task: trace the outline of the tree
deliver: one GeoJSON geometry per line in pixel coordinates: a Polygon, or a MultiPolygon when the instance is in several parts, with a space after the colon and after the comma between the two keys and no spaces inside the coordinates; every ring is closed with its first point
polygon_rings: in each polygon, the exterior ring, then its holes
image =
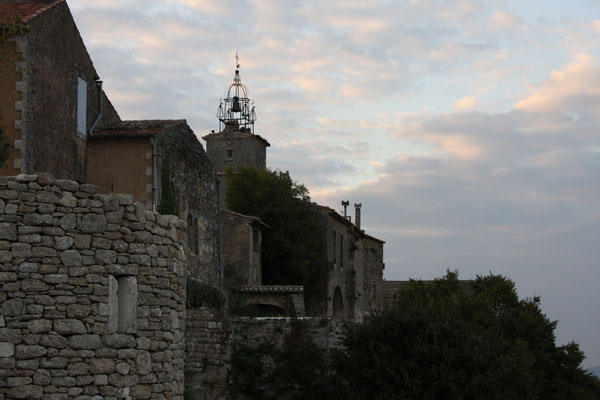
{"type": "Polygon", "coordinates": [[[305,286],[305,297],[318,292],[328,269],[325,251],[325,243],[322,239],[324,229],[306,204],[310,200],[309,193],[304,185],[294,181],[288,172],[255,169],[251,167],[241,167],[235,171],[228,169],[226,173],[227,186],[226,203],[230,210],[247,215],[257,216],[270,227],[263,235],[262,252],[263,284],[295,284],[305,286]]]}
{"type": "Polygon", "coordinates": [[[429,284],[413,280],[398,293],[396,301],[381,314],[350,331],[346,339],[346,352],[337,354],[334,362],[329,384],[329,399],[526,399],[600,399],[600,380],[585,373],[579,366],[584,356],[575,343],[557,347],[555,343],[554,330],[556,323],[549,321],[541,311],[539,297],[519,301],[513,282],[504,277],[492,275],[478,278],[467,285],[460,283],[457,272],[448,272],[446,276],[429,284]]]}

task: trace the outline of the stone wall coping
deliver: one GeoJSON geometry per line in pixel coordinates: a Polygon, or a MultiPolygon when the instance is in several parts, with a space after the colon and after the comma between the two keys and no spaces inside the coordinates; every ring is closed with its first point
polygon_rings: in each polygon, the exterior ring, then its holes
{"type": "Polygon", "coordinates": [[[239,292],[244,293],[296,293],[300,294],[303,293],[303,286],[299,285],[257,285],[253,286],[242,286],[239,290],[239,292]]]}

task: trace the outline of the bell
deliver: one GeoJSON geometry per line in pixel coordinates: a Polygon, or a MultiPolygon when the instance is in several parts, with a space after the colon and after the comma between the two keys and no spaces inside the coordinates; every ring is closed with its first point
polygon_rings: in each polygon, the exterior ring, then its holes
{"type": "Polygon", "coordinates": [[[236,112],[241,112],[241,108],[240,104],[239,99],[236,95],[234,98],[233,96],[233,104],[231,110],[231,111],[236,112]]]}

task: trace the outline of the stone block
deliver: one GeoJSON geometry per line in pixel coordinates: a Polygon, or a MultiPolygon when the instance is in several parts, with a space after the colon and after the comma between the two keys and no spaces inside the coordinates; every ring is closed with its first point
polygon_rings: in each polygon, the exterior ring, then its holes
{"type": "Polygon", "coordinates": [[[33,378],[33,383],[37,385],[43,386],[50,385],[51,383],[51,376],[49,371],[44,369],[39,369],[34,373],[33,378]]]}
{"type": "Polygon", "coordinates": [[[115,363],[112,359],[106,358],[96,358],[89,361],[90,372],[95,375],[104,374],[109,374],[115,372],[115,363]]]}
{"type": "Polygon", "coordinates": [[[79,186],[79,190],[82,192],[89,194],[95,194],[99,192],[99,187],[95,185],[91,184],[82,184],[79,186]]]}
{"type": "Polygon", "coordinates": [[[56,194],[52,192],[42,191],[38,191],[40,192],[37,192],[36,198],[39,203],[49,203],[56,204],[59,200],[56,194]]]}
{"type": "Polygon", "coordinates": [[[6,250],[0,250],[0,263],[10,263],[12,260],[12,254],[10,251],[6,250]]]}
{"type": "Polygon", "coordinates": [[[49,332],[52,328],[52,322],[51,320],[43,319],[39,319],[37,320],[33,320],[28,322],[28,328],[30,332],[35,334],[40,333],[49,332]]]}
{"type": "Polygon", "coordinates": [[[74,335],[69,338],[69,344],[72,349],[83,350],[93,350],[101,348],[102,346],[99,335],[87,334],[82,335],[74,335]]]}
{"type": "Polygon", "coordinates": [[[24,183],[35,182],[38,178],[38,176],[36,175],[24,174],[20,174],[15,177],[17,182],[24,183]]]}
{"type": "Polygon", "coordinates": [[[12,254],[13,258],[27,258],[31,256],[31,246],[30,244],[22,243],[12,243],[12,254]]]}
{"type": "Polygon", "coordinates": [[[40,344],[46,347],[51,348],[62,349],[68,346],[68,341],[65,337],[58,335],[54,334],[50,334],[48,335],[44,335],[40,340],[40,344]]]}
{"type": "Polygon", "coordinates": [[[63,250],[69,249],[74,244],[75,240],[73,237],[69,236],[57,236],[55,237],[54,238],[54,242],[56,249],[60,251],[63,250]]]}
{"type": "Polygon", "coordinates": [[[81,266],[82,264],[82,257],[79,251],[75,250],[66,250],[61,253],[60,258],[62,263],[67,266],[81,266]]]}
{"type": "Polygon", "coordinates": [[[106,345],[112,348],[120,349],[125,348],[134,348],[136,344],[135,340],[132,336],[124,334],[115,334],[109,335],[105,338],[106,345]]]}
{"type": "Polygon", "coordinates": [[[152,363],[150,353],[146,351],[139,351],[136,360],[136,370],[138,374],[143,375],[148,374],[152,372],[152,363]]]}
{"type": "Polygon", "coordinates": [[[23,301],[19,298],[14,298],[16,299],[11,299],[4,302],[0,308],[2,315],[7,316],[16,316],[21,315],[23,308],[23,301]]]}
{"type": "Polygon", "coordinates": [[[92,214],[87,214],[82,217],[81,221],[78,225],[81,230],[85,233],[104,233],[106,229],[107,225],[107,221],[104,215],[92,214]]]}
{"type": "Polygon", "coordinates": [[[117,253],[113,250],[98,250],[97,249],[95,258],[96,262],[102,265],[107,264],[112,264],[116,262],[117,257],[117,253]]]}
{"type": "Polygon", "coordinates": [[[68,192],[63,192],[62,196],[61,197],[58,201],[59,204],[64,207],[73,208],[77,207],[78,203],[77,199],[72,193],[68,192]]]}
{"type": "Polygon", "coordinates": [[[0,358],[12,357],[15,353],[15,351],[14,344],[9,342],[0,342],[0,358]]]}
{"type": "Polygon", "coordinates": [[[17,360],[22,359],[26,359],[42,357],[47,353],[47,349],[45,347],[37,345],[17,345],[15,348],[15,357],[17,360]]]}
{"type": "Polygon", "coordinates": [[[63,179],[56,179],[55,183],[60,189],[64,191],[75,192],[79,190],[79,183],[75,181],[63,179]]]}
{"type": "Polygon", "coordinates": [[[75,228],[76,226],[76,216],[74,213],[70,213],[63,216],[60,220],[60,227],[65,230],[70,230],[75,228]]]}
{"type": "Polygon", "coordinates": [[[74,319],[64,319],[60,320],[54,320],[54,330],[59,334],[63,335],[67,335],[82,334],[87,333],[87,329],[81,321],[74,319]]]}
{"type": "Polygon", "coordinates": [[[17,236],[17,228],[16,224],[12,223],[3,222],[1,223],[0,224],[0,239],[15,240],[16,240],[17,236]]]}
{"type": "Polygon", "coordinates": [[[52,220],[52,215],[48,214],[28,213],[23,216],[23,223],[27,225],[40,226],[51,226],[53,221],[52,220]]]}
{"type": "Polygon", "coordinates": [[[25,385],[23,386],[19,386],[11,388],[8,393],[8,398],[15,399],[32,399],[41,398],[43,394],[43,389],[41,386],[31,385],[25,385]]]}

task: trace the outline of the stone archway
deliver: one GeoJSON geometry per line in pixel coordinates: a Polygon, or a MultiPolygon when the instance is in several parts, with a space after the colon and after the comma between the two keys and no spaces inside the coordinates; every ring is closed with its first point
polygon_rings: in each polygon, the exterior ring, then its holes
{"type": "Polygon", "coordinates": [[[333,298],[333,317],[336,319],[345,319],[344,304],[343,297],[341,291],[339,287],[336,287],[333,298]]]}

